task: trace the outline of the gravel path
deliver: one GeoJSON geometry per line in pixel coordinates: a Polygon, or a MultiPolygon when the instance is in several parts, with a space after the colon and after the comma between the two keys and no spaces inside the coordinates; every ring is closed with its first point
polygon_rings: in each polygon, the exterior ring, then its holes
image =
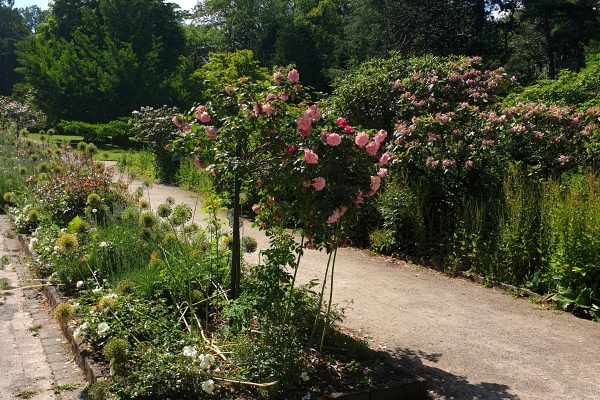
{"type": "MultiPolygon", "coordinates": [[[[392,354],[399,363],[427,379],[432,399],[509,399],[600,400],[600,324],[541,306],[465,280],[452,278],[418,265],[368,256],[365,252],[354,249],[341,249],[337,257],[334,299],[340,306],[346,306],[344,325],[361,331],[375,348],[381,348],[392,354]]],[[[194,194],[175,187],[155,184],[150,190],[151,206],[155,207],[171,195],[178,203],[186,203],[194,207],[196,198],[194,194]]],[[[326,254],[308,250],[302,261],[299,272],[300,280],[322,279],[326,263],[326,254]]],[[[256,237],[260,248],[267,248],[268,242],[264,235],[245,220],[243,234],[256,237]]],[[[255,263],[259,256],[255,253],[247,256],[248,262],[255,263]]]]}

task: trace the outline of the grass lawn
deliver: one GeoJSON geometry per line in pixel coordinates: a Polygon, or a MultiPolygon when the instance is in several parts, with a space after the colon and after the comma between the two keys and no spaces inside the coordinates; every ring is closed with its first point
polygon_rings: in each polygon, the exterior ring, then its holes
{"type": "MultiPolygon", "coordinates": [[[[102,144],[96,144],[98,148],[98,152],[94,158],[103,161],[117,161],[121,155],[130,152],[135,152],[140,150],[139,144],[134,142],[129,146],[119,146],[108,143],[102,144]]],[[[66,142],[72,146],[75,146],[84,139],[82,136],[66,135],[54,135],[50,136],[31,133],[29,137],[37,141],[41,141],[43,136],[50,139],[53,143],[61,144],[66,142]]]]}

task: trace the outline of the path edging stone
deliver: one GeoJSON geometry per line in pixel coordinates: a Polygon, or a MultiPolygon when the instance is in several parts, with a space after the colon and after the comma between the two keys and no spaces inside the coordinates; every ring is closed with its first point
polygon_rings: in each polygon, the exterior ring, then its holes
{"type": "MultiPolygon", "coordinates": [[[[61,327],[64,337],[68,342],[76,359],[77,363],[84,373],[87,381],[91,384],[103,379],[107,378],[98,365],[89,355],[85,346],[77,342],[74,336],[74,329],[65,322],[57,321],[61,327]]],[[[62,297],[55,286],[43,286],[42,290],[52,310],[64,302],[62,297]]],[[[18,238],[21,245],[21,250],[30,258],[35,258],[35,254],[30,250],[28,236],[19,233],[18,238]]]]}

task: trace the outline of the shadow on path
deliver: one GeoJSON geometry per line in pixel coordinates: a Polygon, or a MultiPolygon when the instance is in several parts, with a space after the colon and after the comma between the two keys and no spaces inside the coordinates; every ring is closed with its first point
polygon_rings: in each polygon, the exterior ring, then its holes
{"type": "Polygon", "coordinates": [[[391,361],[417,375],[421,376],[427,380],[427,386],[431,399],[482,400],[518,400],[521,398],[510,392],[508,385],[487,382],[475,383],[469,382],[465,377],[452,374],[427,364],[433,364],[437,363],[443,354],[428,354],[421,351],[415,351],[403,348],[399,348],[391,352],[392,357],[391,361]]]}

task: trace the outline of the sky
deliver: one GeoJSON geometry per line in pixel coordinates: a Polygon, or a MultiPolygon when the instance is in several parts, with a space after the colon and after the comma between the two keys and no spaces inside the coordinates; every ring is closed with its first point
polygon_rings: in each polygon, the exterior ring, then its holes
{"type": "MultiPolygon", "coordinates": [[[[36,5],[43,9],[48,8],[48,0],[15,0],[15,8],[23,8],[29,6],[36,5]]],[[[190,10],[197,2],[197,0],[169,0],[172,2],[179,4],[180,7],[185,10],[190,10]]]]}

